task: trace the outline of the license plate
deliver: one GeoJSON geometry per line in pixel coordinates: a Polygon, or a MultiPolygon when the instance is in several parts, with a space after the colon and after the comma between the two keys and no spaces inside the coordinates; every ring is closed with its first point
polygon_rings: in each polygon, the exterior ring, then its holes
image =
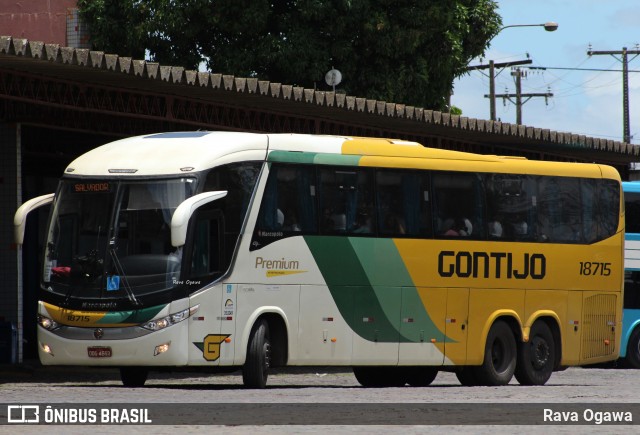
{"type": "Polygon", "coordinates": [[[91,358],[105,358],[112,357],[112,349],[109,347],[88,347],[88,356],[91,358]]]}

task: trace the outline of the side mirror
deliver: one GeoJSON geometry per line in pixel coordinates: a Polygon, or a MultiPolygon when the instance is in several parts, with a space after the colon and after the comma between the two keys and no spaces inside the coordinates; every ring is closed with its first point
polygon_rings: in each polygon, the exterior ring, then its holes
{"type": "Polygon", "coordinates": [[[33,210],[49,204],[53,202],[54,194],[52,193],[33,198],[27,201],[19,207],[14,216],[14,239],[16,244],[22,245],[24,241],[24,237],[27,215],[33,210]]]}
{"type": "Polygon", "coordinates": [[[204,192],[189,198],[182,202],[176,209],[173,214],[171,221],[171,240],[172,246],[177,247],[183,246],[186,241],[187,230],[190,218],[195,211],[200,207],[208,203],[224,197],[227,195],[227,191],[215,191],[211,192],[204,192]]]}

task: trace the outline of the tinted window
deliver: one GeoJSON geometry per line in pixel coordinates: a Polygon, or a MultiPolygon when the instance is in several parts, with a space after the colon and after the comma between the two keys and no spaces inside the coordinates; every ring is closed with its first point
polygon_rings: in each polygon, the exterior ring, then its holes
{"type": "Polygon", "coordinates": [[[317,231],[316,200],[316,191],[315,168],[310,166],[272,165],[262,201],[258,220],[257,229],[263,232],[281,232],[285,234],[295,235],[295,233],[312,233],[317,231]]]}
{"type": "Polygon", "coordinates": [[[375,230],[375,216],[373,212],[373,184],[370,170],[357,168],[319,168],[319,204],[321,212],[321,232],[325,234],[346,233],[352,235],[372,235],[375,230]]]}
{"type": "Polygon", "coordinates": [[[538,241],[544,241],[577,243],[583,240],[582,220],[581,209],[582,209],[580,179],[565,177],[538,177],[538,195],[537,199],[538,205],[538,241]]]}
{"type": "Polygon", "coordinates": [[[433,210],[434,225],[436,236],[441,237],[468,237],[476,239],[484,238],[486,234],[486,227],[484,213],[484,200],[485,194],[481,176],[475,173],[451,172],[432,172],[432,179],[434,199],[433,210]]]}
{"type": "Polygon", "coordinates": [[[532,240],[535,233],[535,179],[529,176],[508,174],[487,175],[487,233],[490,239],[521,240],[532,240]]]}
{"type": "Polygon", "coordinates": [[[385,237],[419,236],[430,237],[432,233],[431,228],[431,219],[429,194],[429,173],[416,171],[379,170],[376,175],[377,218],[379,235],[385,237]]]}
{"type": "Polygon", "coordinates": [[[625,200],[626,232],[631,233],[640,233],[640,193],[632,192],[625,192],[625,200]]]}

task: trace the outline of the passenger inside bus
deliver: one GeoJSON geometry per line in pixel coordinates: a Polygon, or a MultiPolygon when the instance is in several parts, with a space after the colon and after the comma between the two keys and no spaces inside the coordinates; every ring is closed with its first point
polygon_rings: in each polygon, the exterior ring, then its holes
{"type": "Polygon", "coordinates": [[[398,214],[391,212],[386,215],[384,222],[384,231],[388,233],[395,234],[406,234],[406,231],[404,221],[398,214]]]}
{"type": "Polygon", "coordinates": [[[501,222],[497,219],[495,219],[490,222],[489,221],[488,228],[489,236],[492,238],[501,238],[503,234],[503,228],[501,222]]]}

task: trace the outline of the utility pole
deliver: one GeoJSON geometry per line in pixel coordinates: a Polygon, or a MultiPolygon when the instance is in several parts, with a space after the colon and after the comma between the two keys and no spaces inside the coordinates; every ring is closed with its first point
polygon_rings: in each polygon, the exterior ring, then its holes
{"type": "Polygon", "coordinates": [[[465,69],[467,71],[489,69],[490,92],[489,96],[490,100],[490,118],[493,122],[497,120],[496,113],[496,105],[495,82],[495,77],[501,73],[504,68],[509,67],[527,64],[531,64],[533,60],[529,59],[527,60],[515,61],[511,62],[499,63],[495,64],[493,60],[490,60],[488,64],[472,66],[465,69]],[[500,71],[495,75],[495,68],[500,68],[500,71]]]}
{"type": "Polygon", "coordinates": [[[590,49],[586,52],[589,56],[596,55],[609,55],[622,62],[623,82],[623,142],[630,143],[631,138],[630,131],[629,98],[628,73],[628,61],[629,63],[628,54],[636,55],[631,60],[635,59],[640,54],[640,50],[629,50],[625,47],[620,51],[594,51],[590,49]],[[617,57],[620,54],[621,58],[617,57]]]}
{"type": "MultiPolygon", "coordinates": [[[[533,97],[545,97],[545,103],[548,104],[548,98],[553,97],[553,93],[549,91],[545,93],[527,93],[523,94],[521,91],[521,78],[526,75],[526,71],[524,71],[519,68],[512,69],[511,75],[515,77],[516,93],[512,94],[507,93],[495,95],[494,97],[503,98],[503,101],[508,100],[516,105],[516,125],[522,125],[522,106],[533,97]],[[515,101],[511,99],[515,97],[515,101]]],[[[491,95],[485,95],[485,98],[491,98],[491,95]]]]}

